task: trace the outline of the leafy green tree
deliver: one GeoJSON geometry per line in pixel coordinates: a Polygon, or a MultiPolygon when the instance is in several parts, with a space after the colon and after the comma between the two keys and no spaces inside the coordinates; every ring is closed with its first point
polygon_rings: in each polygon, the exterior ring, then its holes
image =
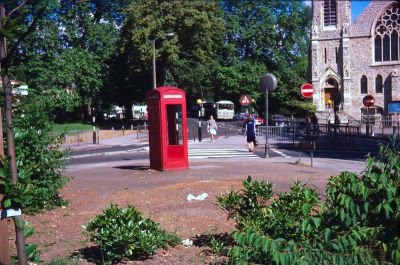
{"type": "Polygon", "coordinates": [[[144,92],[152,88],[152,48],[151,41],[157,37],[161,38],[156,42],[157,80],[158,85],[168,84],[181,87],[187,91],[189,98],[195,98],[203,94],[211,94],[211,77],[218,63],[215,51],[217,46],[222,44],[225,27],[218,1],[197,1],[193,2],[180,0],[168,1],[153,0],[149,1],[139,0],[132,3],[126,11],[126,19],[121,34],[121,50],[117,61],[116,74],[114,78],[118,87],[119,101],[128,104],[133,100],[140,101],[144,100],[144,92]],[[173,37],[169,39],[164,35],[171,32],[175,33],[173,37]]]}
{"type": "Polygon", "coordinates": [[[286,114],[290,113],[303,112],[299,107],[309,109],[307,105],[302,103],[299,91],[301,83],[306,82],[307,70],[307,61],[311,10],[300,1],[291,0],[287,1],[281,0],[273,1],[260,0],[256,1],[222,1],[222,6],[227,27],[226,37],[226,44],[220,51],[221,64],[220,72],[229,74],[217,74],[215,91],[234,91],[239,94],[250,93],[257,100],[263,102],[264,100],[258,90],[259,78],[267,72],[273,73],[278,78],[278,88],[271,96],[271,109],[286,114]],[[237,77],[230,79],[227,83],[226,76],[237,77]]]}
{"type": "Polygon", "coordinates": [[[114,54],[117,41],[119,36],[118,27],[122,18],[120,14],[122,7],[127,1],[118,1],[108,4],[103,1],[46,1],[38,0],[28,2],[21,11],[14,13],[14,19],[7,26],[7,36],[10,43],[10,74],[15,77],[23,72],[32,94],[44,96],[46,105],[56,114],[64,118],[76,113],[76,117],[81,118],[85,115],[90,114],[93,107],[99,99],[100,92],[109,76],[109,67],[108,63],[114,54]]]}

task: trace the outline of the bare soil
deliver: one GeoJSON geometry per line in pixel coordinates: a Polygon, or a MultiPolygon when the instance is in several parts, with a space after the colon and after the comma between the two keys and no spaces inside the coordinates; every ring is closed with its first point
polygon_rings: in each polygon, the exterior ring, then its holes
{"type": "Polygon", "coordinates": [[[182,245],[166,250],[162,250],[149,259],[143,260],[125,261],[130,264],[209,264],[218,260],[210,252],[209,242],[213,237],[224,238],[234,229],[234,222],[227,220],[226,214],[215,205],[216,200],[215,196],[226,192],[231,189],[237,190],[241,188],[241,181],[249,175],[257,179],[263,179],[276,183],[277,192],[288,190],[291,184],[296,179],[311,183],[321,190],[326,184],[328,177],[336,173],[331,171],[290,164],[266,164],[260,163],[249,166],[247,162],[237,163],[192,163],[190,170],[165,172],[150,170],[146,165],[110,167],[70,171],[66,173],[73,178],[62,191],[62,195],[70,202],[68,206],[32,216],[24,217],[35,226],[37,233],[28,240],[39,244],[42,259],[47,263],[56,257],[64,257],[79,256],[81,264],[93,263],[93,258],[99,260],[98,252],[82,233],[82,226],[111,203],[117,204],[121,207],[131,204],[145,214],[161,224],[162,228],[171,232],[175,231],[184,239],[189,238],[194,241],[194,245],[188,248],[182,245]],[[208,193],[209,197],[203,201],[187,201],[186,197],[190,193],[198,195],[204,192],[208,193]]]}

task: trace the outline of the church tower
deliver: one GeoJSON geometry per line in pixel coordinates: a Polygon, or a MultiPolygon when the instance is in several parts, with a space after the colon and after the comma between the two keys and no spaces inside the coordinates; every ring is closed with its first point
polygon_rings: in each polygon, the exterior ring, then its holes
{"type": "Polygon", "coordinates": [[[351,105],[350,78],[349,33],[351,22],[351,0],[312,0],[312,6],[313,18],[312,22],[311,39],[311,77],[314,90],[313,102],[319,112],[327,111],[335,106],[340,109],[344,110],[351,105]]]}

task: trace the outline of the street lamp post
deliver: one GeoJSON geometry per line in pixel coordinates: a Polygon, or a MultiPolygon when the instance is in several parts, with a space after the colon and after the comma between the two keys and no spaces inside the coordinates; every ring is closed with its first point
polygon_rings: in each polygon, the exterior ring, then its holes
{"type": "MultiPolygon", "coordinates": [[[[156,41],[161,37],[159,36],[152,40],[152,41],[153,61],[152,59],[153,67],[153,88],[154,90],[157,86],[156,81],[156,49],[155,47],[156,41]]],[[[169,33],[165,34],[165,36],[170,37],[174,36],[174,33],[169,33]]]]}
{"type": "Polygon", "coordinates": [[[201,121],[202,105],[203,101],[201,99],[197,99],[196,103],[199,105],[198,118],[198,137],[200,143],[202,140],[202,132],[201,121]]]}

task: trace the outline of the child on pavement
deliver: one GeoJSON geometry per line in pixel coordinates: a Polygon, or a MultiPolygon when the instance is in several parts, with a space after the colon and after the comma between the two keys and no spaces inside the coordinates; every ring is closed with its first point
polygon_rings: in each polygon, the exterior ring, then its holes
{"type": "Polygon", "coordinates": [[[215,135],[217,134],[217,127],[218,129],[216,121],[214,120],[212,115],[211,114],[209,121],[208,120],[207,130],[211,137],[211,139],[212,143],[215,139],[215,135]]]}

